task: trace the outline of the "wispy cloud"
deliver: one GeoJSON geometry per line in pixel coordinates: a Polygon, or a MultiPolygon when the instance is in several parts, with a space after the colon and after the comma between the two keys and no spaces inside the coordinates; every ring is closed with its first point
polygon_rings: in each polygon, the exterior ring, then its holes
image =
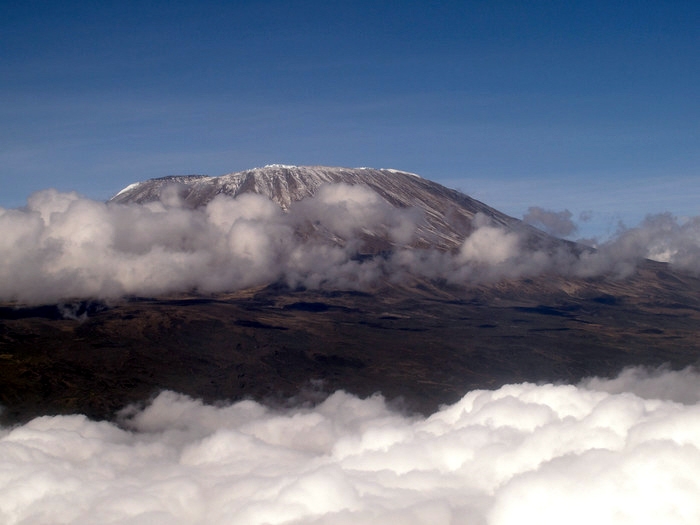
{"type": "Polygon", "coordinates": [[[523,217],[524,221],[552,235],[559,237],[567,237],[573,234],[577,231],[577,227],[572,219],[573,214],[568,209],[560,212],[556,212],[538,207],[530,207],[527,212],[523,217]]]}

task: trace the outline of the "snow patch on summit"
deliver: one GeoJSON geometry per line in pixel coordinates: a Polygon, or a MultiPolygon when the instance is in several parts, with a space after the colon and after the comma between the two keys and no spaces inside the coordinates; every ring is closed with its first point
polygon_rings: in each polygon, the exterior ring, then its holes
{"type": "MultiPolygon", "coordinates": [[[[384,171],[396,174],[400,174],[414,176],[412,177],[422,178],[420,175],[410,172],[399,170],[388,168],[382,168],[381,171],[384,171]]],[[[372,168],[367,168],[370,169],[372,168]]]]}
{"type": "Polygon", "coordinates": [[[128,192],[133,189],[137,188],[137,187],[143,183],[140,182],[130,184],[121,190],[113,197],[111,198],[113,199],[119,196],[128,192]]]}

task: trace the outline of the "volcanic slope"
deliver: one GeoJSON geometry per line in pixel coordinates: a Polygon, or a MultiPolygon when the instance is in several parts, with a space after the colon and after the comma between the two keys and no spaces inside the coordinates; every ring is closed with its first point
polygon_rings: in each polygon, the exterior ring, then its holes
{"type": "MultiPolygon", "coordinates": [[[[700,333],[700,279],[674,272],[667,264],[645,261],[625,278],[605,275],[587,278],[551,274],[479,284],[462,284],[413,275],[400,282],[386,280],[367,290],[291,288],[280,282],[243,290],[206,295],[174,294],[167,297],[134,297],[107,304],[89,300],[69,305],[0,305],[0,416],[5,423],[21,421],[37,415],[80,412],[95,418],[110,418],[125,405],[144,401],[166,388],[209,401],[253,398],[275,404],[318,400],[326,393],[341,389],[363,396],[379,392],[410,410],[430,412],[476,388],[496,388],[508,382],[575,381],[590,375],[614,375],[627,365],[659,366],[666,363],[675,368],[698,364],[700,333]],[[70,305],[73,318],[63,315],[70,305]]],[[[522,231],[522,223],[458,192],[411,174],[388,170],[272,166],[217,178],[181,177],[158,179],[132,185],[114,197],[113,202],[145,203],[163,198],[163,191],[173,191],[187,206],[202,206],[221,193],[234,196],[246,192],[261,192],[288,209],[294,200],[313,195],[325,183],[366,184],[395,206],[420,208],[426,217],[422,239],[448,251],[470,233],[475,215],[481,213],[505,228],[522,231]]],[[[547,243],[560,242],[527,227],[534,238],[547,243]]]]}
{"type": "Polygon", "coordinates": [[[552,242],[543,233],[489,206],[462,193],[411,173],[390,169],[354,168],[311,166],[270,165],[263,167],[215,177],[197,175],[164,177],[132,184],[111,198],[109,202],[142,204],[164,199],[168,192],[177,194],[183,205],[194,208],[203,206],[219,195],[234,197],[247,193],[256,193],[268,197],[286,211],[295,202],[314,196],[322,185],[335,184],[361,185],[371,189],[391,205],[397,208],[414,208],[422,212],[425,220],[417,229],[415,245],[420,246],[454,250],[473,230],[472,222],[477,213],[488,217],[493,224],[511,229],[525,230],[532,239],[541,242],[552,242]]]}

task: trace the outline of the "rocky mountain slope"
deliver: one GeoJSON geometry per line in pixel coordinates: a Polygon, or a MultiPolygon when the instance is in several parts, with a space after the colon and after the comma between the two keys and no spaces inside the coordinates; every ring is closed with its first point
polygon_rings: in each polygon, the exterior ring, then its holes
{"type": "Polygon", "coordinates": [[[462,193],[411,173],[390,169],[354,168],[315,166],[270,165],[265,167],[214,177],[196,175],[163,177],[133,184],[125,188],[109,200],[115,203],[146,203],[161,200],[169,194],[177,193],[183,204],[189,207],[202,207],[219,195],[234,197],[247,193],[257,193],[267,197],[286,210],[295,202],[314,196],[322,185],[333,184],[361,185],[371,189],[391,205],[398,208],[416,208],[424,214],[424,223],[418,227],[416,245],[452,249],[458,246],[472,230],[472,222],[476,214],[484,214],[495,224],[513,229],[526,230],[535,241],[546,242],[546,236],[528,225],[462,193]]]}

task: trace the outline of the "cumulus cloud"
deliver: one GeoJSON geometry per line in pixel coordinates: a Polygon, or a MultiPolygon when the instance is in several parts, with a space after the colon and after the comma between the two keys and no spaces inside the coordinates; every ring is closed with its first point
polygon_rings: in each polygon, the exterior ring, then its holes
{"type": "Polygon", "coordinates": [[[625,245],[649,258],[659,261],[672,263],[676,267],[696,275],[700,275],[700,217],[695,217],[684,220],[680,220],[668,213],[647,216],[642,224],[635,228],[623,229],[615,240],[616,243],[625,245]]]}
{"type": "Polygon", "coordinates": [[[513,258],[521,251],[519,245],[521,238],[514,232],[510,232],[491,224],[489,220],[482,214],[477,214],[474,219],[475,230],[465,240],[460,249],[459,259],[464,262],[473,262],[485,264],[499,264],[513,258]]]}
{"type": "MultiPolygon", "coordinates": [[[[145,205],[104,203],[83,198],[76,194],[47,190],[32,195],[23,209],[0,209],[0,300],[28,303],[50,303],[84,298],[109,299],[129,295],[156,295],[174,292],[222,292],[279,281],[295,286],[364,289],[384,279],[399,279],[407,273],[465,284],[531,276],[547,272],[586,277],[608,274],[623,277],[630,274],[642,258],[649,257],[674,264],[684,271],[700,274],[700,218],[680,222],[668,214],[649,217],[637,228],[619,230],[616,237],[590,251],[574,254],[567,245],[532,243],[526,229],[513,230],[494,223],[482,213],[474,217],[471,231],[452,252],[414,246],[413,242],[425,220],[418,209],[396,209],[367,187],[341,184],[321,187],[316,196],[294,204],[286,212],[263,196],[247,193],[235,199],[219,196],[202,209],[184,208],[178,186],[165,190],[163,200],[145,205]]],[[[538,219],[560,229],[571,218],[565,213],[538,211],[538,219]]]]}
{"type": "Polygon", "coordinates": [[[0,211],[0,247],[7,256],[0,263],[0,299],[14,299],[25,302],[46,302],[77,297],[111,298],[131,294],[145,295],[194,290],[209,292],[233,290],[287,277],[300,283],[329,281],[346,283],[369,281],[376,272],[371,266],[358,264],[352,258],[361,246],[360,233],[371,226],[380,225],[379,234],[385,233],[390,241],[405,242],[415,228],[413,212],[394,209],[368,189],[347,187],[320,191],[318,198],[286,213],[265,197],[248,193],[234,200],[221,196],[202,209],[181,208],[176,187],[163,201],[141,206],[104,203],[50,190],[32,195],[25,209],[0,211]]]}
{"type": "Polygon", "coordinates": [[[595,240],[588,243],[596,250],[585,252],[571,265],[575,275],[586,277],[609,273],[622,277],[630,275],[641,259],[651,259],[656,261],[669,263],[676,269],[696,276],[700,275],[700,217],[680,220],[668,213],[647,216],[638,226],[630,228],[620,225],[615,235],[610,239],[601,243],[595,240]]]}
{"type": "Polygon", "coordinates": [[[157,523],[335,524],[376,523],[428,524],[583,523],[696,523],[700,517],[700,483],[695,475],[700,467],[700,406],[697,399],[698,374],[690,369],[679,372],[630,369],[614,380],[592,379],[579,385],[507,385],[492,391],[473,391],[427,418],[405,416],[390,410],[378,394],[365,400],[338,391],[314,408],[274,410],[249,400],[226,406],[212,406],[172,392],[162,392],[148,407],[125,409],[119,424],[91,421],[82,416],[40,417],[22,426],[0,431],[0,521],[9,524],[157,523]],[[693,391],[650,388],[650,380],[660,383],[678,382],[693,391]]]}

